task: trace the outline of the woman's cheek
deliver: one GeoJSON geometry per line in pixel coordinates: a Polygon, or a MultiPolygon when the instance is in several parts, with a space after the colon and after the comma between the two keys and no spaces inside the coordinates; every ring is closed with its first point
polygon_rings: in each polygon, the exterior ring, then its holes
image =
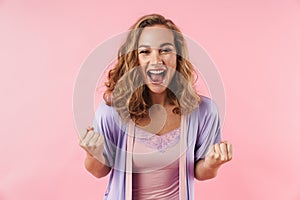
{"type": "Polygon", "coordinates": [[[144,60],[142,56],[140,54],[138,57],[138,62],[140,66],[143,66],[144,60]]]}
{"type": "Polygon", "coordinates": [[[165,62],[168,67],[176,68],[176,56],[172,55],[168,55],[168,57],[165,57],[165,62]]]}

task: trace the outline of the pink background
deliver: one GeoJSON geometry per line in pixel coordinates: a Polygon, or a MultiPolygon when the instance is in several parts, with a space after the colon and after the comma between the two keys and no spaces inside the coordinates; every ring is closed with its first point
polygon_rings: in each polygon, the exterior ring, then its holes
{"type": "Polygon", "coordinates": [[[172,19],[185,33],[203,46],[217,66],[222,78],[226,95],[226,115],[223,130],[223,137],[234,144],[234,159],[222,167],[217,178],[207,181],[195,183],[195,199],[234,199],[255,200],[259,199],[286,200],[300,200],[300,194],[299,158],[300,154],[299,142],[300,138],[299,118],[300,87],[300,0],[261,1],[255,0],[241,1],[235,0],[223,1],[195,2],[186,0],[178,2],[170,1],[110,1],[106,3],[94,1],[88,3],[69,1],[46,1],[30,0],[24,1],[0,0],[0,35],[1,97],[0,182],[0,200],[29,200],[50,199],[63,200],[102,199],[108,179],[96,179],[85,170],[83,165],[85,153],[78,145],[72,110],[72,94],[75,81],[81,64],[95,47],[112,36],[124,31],[140,16],[154,12],[160,13],[172,19]]]}

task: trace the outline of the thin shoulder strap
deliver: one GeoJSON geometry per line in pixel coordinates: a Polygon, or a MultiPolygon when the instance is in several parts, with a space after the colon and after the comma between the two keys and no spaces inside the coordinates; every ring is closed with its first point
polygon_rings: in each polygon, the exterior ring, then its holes
{"type": "Polygon", "coordinates": [[[132,200],[132,162],[133,148],[134,132],[134,128],[135,124],[130,120],[128,126],[127,138],[126,153],[126,182],[125,199],[128,200],[132,200]]]}

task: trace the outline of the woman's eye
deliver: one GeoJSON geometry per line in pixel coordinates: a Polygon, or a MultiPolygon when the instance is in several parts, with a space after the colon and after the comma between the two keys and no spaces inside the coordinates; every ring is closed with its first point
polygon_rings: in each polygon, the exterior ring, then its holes
{"type": "Polygon", "coordinates": [[[138,53],[141,54],[148,54],[151,53],[147,50],[142,50],[138,53]]]}
{"type": "Polygon", "coordinates": [[[161,49],[161,53],[168,53],[172,52],[172,49],[168,48],[164,48],[166,49],[161,49]]]}

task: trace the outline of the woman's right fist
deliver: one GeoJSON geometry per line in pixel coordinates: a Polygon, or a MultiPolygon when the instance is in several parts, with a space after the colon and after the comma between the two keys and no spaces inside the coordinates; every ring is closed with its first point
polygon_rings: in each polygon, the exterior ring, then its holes
{"type": "Polygon", "coordinates": [[[80,140],[79,144],[86,152],[99,161],[104,164],[105,164],[105,159],[103,155],[104,147],[104,139],[103,135],[95,132],[93,127],[88,127],[85,134],[84,134],[83,138],[80,138],[80,140]]]}

